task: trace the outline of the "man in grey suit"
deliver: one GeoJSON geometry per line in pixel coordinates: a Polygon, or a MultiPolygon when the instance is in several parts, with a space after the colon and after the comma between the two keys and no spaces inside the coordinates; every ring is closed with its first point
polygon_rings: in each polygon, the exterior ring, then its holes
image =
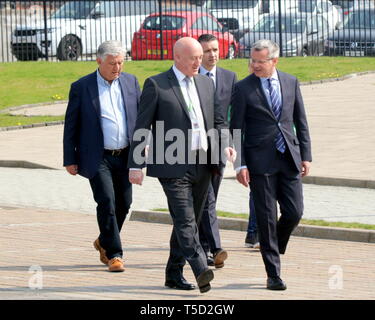
{"type": "MultiPolygon", "coordinates": [[[[208,133],[214,129],[219,129],[219,134],[225,132],[226,125],[219,107],[214,106],[215,102],[214,87],[213,82],[205,76],[199,75],[198,71],[202,58],[202,47],[194,38],[186,37],[178,40],[174,47],[174,66],[168,71],[149,78],[145,81],[140,102],[140,109],[138,115],[128,163],[130,183],[142,185],[143,177],[142,169],[145,165],[144,148],[148,142],[148,130],[152,127],[147,163],[147,175],[158,178],[161,184],[168,201],[169,210],[173,221],[173,229],[170,241],[170,254],[166,269],[166,287],[184,290],[191,290],[195,287],[183,278],[183,267],[188,260],[195,276],[200,292],[206,292],[211,289],[210,282],[214,276],[212,271],[208,268],[205,254],[199,242],[197,222],[199,222],[212,172],[219,173],[218,141],[208,133]]],[[[231,159],[234,154],[233,148],[225,147],[226,155],[231,159]]],[[[224,143],[229,144],[224,138],[224,143]]]]}
{"type": "Polygon", "coordinates": [[[255,209],[259,232],[260,247],[267,274],[267,288],[271,290],[286,290],[286,284],[280,279],[280,254],[284,254],[291,234],[300,221],[303,211],[302,177],[307,175],[312,161],[310,136],[303,102],[298,81],[294,76],[276,70],[279,54],[279,46],[274,42],[267,40],[260,40],[252,45],[249,67],[252,74],[236,84],[232,105],[231,130],[238,129],[242,130],[242,145],[236,145],[237,150],[241,149],[241,157],[236,158],[237,181],[247,187],[249,182],[254,198],[255,209]],[[279,203],[281,216],[277,220],[277,202],[279,203]]]}
{"type": "MultiPolygon", "coordinates": [[[[209,184],[207,197],[199,226],[199,238],[207,257],[208,265],[218,268],[222,268],[228,255],[226,250],[222,250],[216,208],[216,203],[218,194],[224,171],[224,166],[220,175],[213,175],[209,184]]],[[[216,98],[220,105],[223,113],[223,117],[227,120],[232,95],[237,78],[234,72],[218,67],[217,64],[219,61],[219,43],[216,37],[211,34],[203,34],[197,39],[202,46],[203,52],[202,64],[199,73],[207,76],[214,81],[216,98]]]]}

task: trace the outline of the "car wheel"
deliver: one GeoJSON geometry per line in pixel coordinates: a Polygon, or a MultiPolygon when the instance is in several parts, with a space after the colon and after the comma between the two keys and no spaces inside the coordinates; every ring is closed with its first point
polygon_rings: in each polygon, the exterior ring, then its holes
{"type": "Polygon", "coordinates": [[[235,48],[233,44],[231,45],[230,45],[227,56],[226,58],[229,59],[234,59],[235,57],[235,48]]]}
{"type": "Polygon", "coordinates": [[[81,56],[82,52],[82,46],[79,39],[76,36],[72,35],[66,35],[61,41],[58,47],[57,52],[57,58],[64,61],[66,60],[75,61],[81,56]]]}

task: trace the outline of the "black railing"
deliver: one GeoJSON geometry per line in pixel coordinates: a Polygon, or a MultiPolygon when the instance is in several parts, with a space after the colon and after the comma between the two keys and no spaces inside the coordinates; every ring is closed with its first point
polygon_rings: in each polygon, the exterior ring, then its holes
{"type": "Polygon", "coordinates": [[[279,43],[282,56],[315,55],[375,56],[375,0],[205,0],[143,0],[99,1],[95,0],[69,1],[0,1],[0,62],[10,62],[20,60],[95,60],[98,45],[105,40],[114,39],[122,41],[128,53],[128,59],[172,59],[173,44],[182,36],[191,36],[198,38],[201,33],[213,33],[219,38],[221,58],[249,57],[251,45],[255,40],[263,38],[271,39],[279,43]]]}

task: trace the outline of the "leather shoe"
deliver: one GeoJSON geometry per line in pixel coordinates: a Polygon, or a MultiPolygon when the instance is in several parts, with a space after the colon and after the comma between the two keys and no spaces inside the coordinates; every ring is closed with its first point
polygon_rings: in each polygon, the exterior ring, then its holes
{"type": "Polygon", "coordinates": [[[215,268],[220,268],[224,267],[224,262],[227,258],[228,256],[227,251],[226,251],[222,249],[218,249],[220,250],[216,251],[213,257],[214,263],[215,268]]]}
{"type": "Polygon", "coordinates": [[[199,287],[200,292],[203,293],[207,292],[211,289],[210,282],[211,281],[213,280],[214,276],[214,274],[212,270],[210,269],[208,269],[204,271],[197,277],[197,283],[199,287]]]}
{"type": "Polygon", "coordinates": [[[93,244],[95,249],[100,252],[100,260],[103,264],[108,265],[109,259],[107,258],[105,249],[102,248],[99,241],[99,238],[97,238],[94,242],[93,244]]]}
{"type": "Polygon", "coordinates": [[[165,282],[165,286],[166,286],[173,289],[186,290],[191,290],[195,289],[195,286],[187,281],[185,278],[182,277],[178,279],[167,279],[165,282]]]}
{"type": "Polygon", "coordinates": [[[207,265],[210,266],[215,266],[214,260],[212,256],[207,256],[207,265]]]}
{"type": "Polygon", "coordinates": [[[277,277],[268,277],[267,282],[267,289],[272,290],[286,290],[287,288],[286,284],[283,282],[281,278],[277,277]]]}
{"type": "Polygon", "coordinates": [[[110,260],[109,259],[108,266],[109,266],[108,270],[111,272],[121,272],[125,271],[123,260],[119,257],[115,257],[110,260]]]}

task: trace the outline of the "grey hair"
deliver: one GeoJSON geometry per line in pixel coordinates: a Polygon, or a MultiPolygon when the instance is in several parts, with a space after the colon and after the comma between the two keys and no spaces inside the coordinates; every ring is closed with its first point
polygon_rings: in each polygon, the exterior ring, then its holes
{"type": "Polygon", "coordinates": [[[126,51],[121,42],[116,40],[108,40],[110,41],[106,41],[101,44],[100,45],[97,51],[97,57],[103,60],[109,55],[116,56],[123,55],[125,58],[126,54],[126,51]]]}
{"type": "Polygon", "coordinates": [[[280,53],[280,49],[278,44],[275,42],[270,40],[264,39],[263,39],[255,42],[251,47],[251,51],[255,50],[256,51],[260,51],[266,49],[267,49],[269,53],[268,56],[269,59],[278,58],[280,53]]]}

